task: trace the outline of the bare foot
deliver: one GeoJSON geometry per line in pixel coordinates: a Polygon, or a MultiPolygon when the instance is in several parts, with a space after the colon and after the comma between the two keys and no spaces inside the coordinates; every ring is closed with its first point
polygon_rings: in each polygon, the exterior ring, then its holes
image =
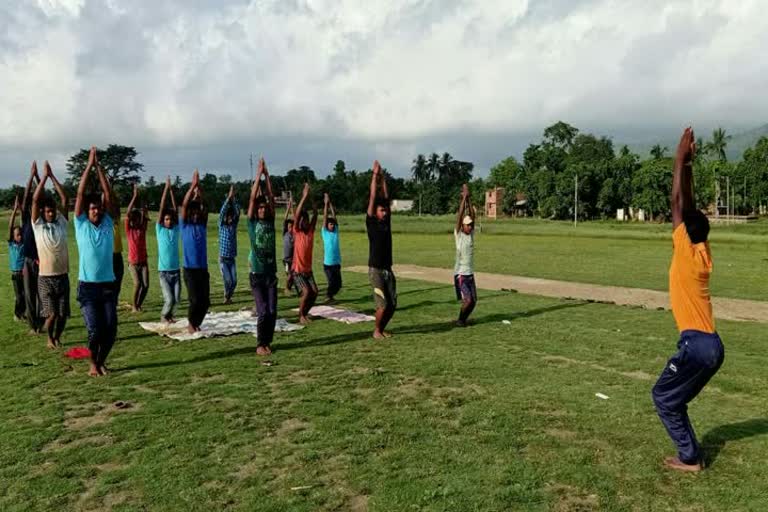
{"type": "Polygon", "coordinates": [[[187,328],[188,333],[190,334],[194,334],[196,331],[195,327],[194,327],[191,325],[190,324],[187,328]]]}
{"type": "Polygon", "coordinates": [[[99,369],[97,367],[94,363],[91,363],[89,371],[89,376],[95,377],[100,375],[99,369]]]}
{"type": "Polygon", "coordinates": [[[131,312],[134,313],[134,314],[139,312],[139,308],[134,305],[135,306],[131,306],[131,312]]]}
{"type": "Polygon", "coordinates": [[[167,321],[172,324],[177,322],[177,319],[173,317],[172,317],[167,321]]]}
{"type": "Polygon", "coordinates": [[[257,355],[261,356],[265,356],[270,354],[270,353],[267,348],[268,347],[262,346],[258,346],[256,350],[257,355]]]}
{"type": "Polygon", "coordinates": [[[394,335],[392,335],[391,332],[385,331],[382,333],[385,338],[390,338],[394,335]]]}
{"type": "Polygon", "coordinates": [[[100,366],[98,370],[100,375],[104,376],[108,375],[109,371],[106,366],[102,365],[103,366],[100,366]]]}
{"type": "Polygon", "coordinates": [[[299,321],[302,325],[309,325],[311,322],[311,320],[306,316],[300,316],[299,321]]]}
{"type": "Polygon", "coordinates": [[[332,305],[337,303],[336,299],[332,297],[328,297],[324,302],[325,305],[332,305]]]}
{"type": "Polygon", "coordinates": [[[372,337],[375,339],[383,339],[385,336],[378,330],[374,330],[372,337]]]}
{"type": "Polygon", "coordinates": [[[225,305],[231,305],[233,302],[231,298],[225,298],[224,302],[222,303],[225,305]]]}
{"type": "Polygon", "coordinates": [[[47,342],[47,348],[51,350],[57,349],[56,348],[56,346],[55,341],[49,338],[47,342]]]}
{"type": "Polygon", "coordinates": [[[700,463],[692,464],[688,464],[683,462],[676,456],[673,457],[666,457],[664,460],[664,464],[667,468],[679,471],[686,472],[699,472],[703,469],[700,463]]]}

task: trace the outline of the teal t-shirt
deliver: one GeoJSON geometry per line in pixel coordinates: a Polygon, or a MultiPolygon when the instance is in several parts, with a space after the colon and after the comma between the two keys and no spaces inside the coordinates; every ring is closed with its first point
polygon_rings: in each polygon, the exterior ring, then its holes
{"type": "Polygon", "coordinates": [[[96,283],[111,282],[116,281],[113,267],[113,248],[114,238],[112,217],[105,212],[99,225],[95,225],[89,221],[88,216],[84,213],[75,218],[75,231],[79,254],[79,281],[84,282],[96,283]]]}
{"type": "Polygon", "coordinates": [[[324,225],[321,232],[324,248],[324,258],[323,263],[328,266],[341,264],[341,259],[339,243],[339,228],[337,224],[334,231],[328,231],[324,225]]]}
{"type": "Polygon", "coordinates": [[[259,274],[276,274],[277,269],[276,264],[276,251],[275,228],[274,219],[259,220],[257,219],[248,219],[248,231],[250,243],[250,247],[249,260],[251,272],[259,274]]]}
{"type": "Polygon", "coordinates": [[[24,255],[24,247],[23,243],[17,243],[14,241],[8,241],[9,255],[9,263],[10,271],[14,272],[18,272],[23,270],[25,256],[24,255]]]}
{"type": "Polygon", "coordinates": [[[167,228],[160,223],[156,223],[156,235],[158,250],[158,271],[177,271],[180,269],[179,246],[179,238],[180,228],[178,223],[171,228],[167,228]]]}

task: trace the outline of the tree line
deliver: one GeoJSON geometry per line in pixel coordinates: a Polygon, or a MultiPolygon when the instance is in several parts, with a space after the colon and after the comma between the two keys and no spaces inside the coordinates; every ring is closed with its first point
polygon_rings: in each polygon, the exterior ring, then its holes
{"type": "MultiPolygon", "coordinates": [[[[663,220],[669,218],[672,169],[672,158],[667,147],[656,145],[650,149],[649,157],[644,159],[624,146],[616,150],[610,138],[581,132],[578,128],[561,121],[545,129],[539,142],[530,144],[520,160],[511,156],[493,166],[487,178],[473,178],[474,163],[456,159],[449,153],[419,154],[413,159],[410,178],[394,177],[384,169],[391,198],[414,200],[413,213],[442,214],[456,210],[462,183],[470,183],[473,203],[483,205],[485,190],[502,186],[506,191],[501,211],[552,219],[574,218],[575,191],[578,195],[578,217],[582,219],[614,218],[617,208],[642,208],[651,219],[663,220]]],[[[725,157],[729,136],[719,127],[708,140],[699,137],[694,172],[697,208],[707,209],[714,204],[731,204],[734,212],[746,214],[759,211],[768,198],[768,138],[763,137],[753,147],[746,150],[741,161],[732,163],[725,157]]],[[[319,206],[323,192],[329,192],[338,211],[353,213],[365,211],[372,169],[348,170],[343,160],[339,160],[325,178],[318,178],[314,169],[304,165],[281,174],[272,172],[272,182],[277,196],[290,193],[297,197],[306,181],[320,194],[316,199],[319,206]]],[[[144,167],[135,148],[113,144],[99,151],[99,158],[122,204],[128,204],[134,183],[141,183],[142,199],[152,210],[158,207],[164,183],[151,176],[143,181],[144,167]]],[[[217,209],[233,184],[238,201],[245,204],[252,184],[249,180],[234,180],[232,176],[202,172],[201,183],[209,209],[217,209]]],[[[81,149],[68,160],[65,187],[72,198],[88,157],[88,149],[81,149]]],[[[11,208],[15,196],[23,192],[20,185],[0,190],[0,205],[11,208]]],[[[175,193],[181,197],[190,187],[187,176],[172,176],[175,193]]]]}

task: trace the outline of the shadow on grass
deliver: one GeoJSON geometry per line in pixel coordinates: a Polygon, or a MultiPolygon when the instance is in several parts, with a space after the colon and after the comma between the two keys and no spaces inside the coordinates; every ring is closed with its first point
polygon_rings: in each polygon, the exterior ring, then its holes
{"type": "MultiPolygon", "coordinates": [[[[369,325],[365,330],[323,337],[285,342],[279,341],[274,344],[274,350],[280,351],[340,344],[371,339],[373,325],[369,325]]],[[[161,368],[185,364],[192,364],[242,355],[255,355],[255,342],[252,346],[242,347],[229,350],[212,352],[190,359],[159,362],[134,365],[114,370],[120,372],[141,369],[161,368]]],[[[500,322],[504,320],[513,320],[519,318],[526,318],[562,309],[584,306],[590,304],[587,302],[570,302],[508,314],[499,313],[476,318],[473,323],[477,325],[500,322]]],[[[395,335],[404,334],[418,334],[439,333],[461,328],[457,327],[453,321],[441,321],[412,327],[399,328],[395,327],[392,331],[395,335]]]]}
{"type": "Polygon", "coordinates": [[[758,418],[730,424],[722,425],[708,432],[703,438],[701,443],[704,454],[705,466],[711,466],[717,458],[724,447],[726,443],[756,436],[768,434],[768,418],[758,418]]]}

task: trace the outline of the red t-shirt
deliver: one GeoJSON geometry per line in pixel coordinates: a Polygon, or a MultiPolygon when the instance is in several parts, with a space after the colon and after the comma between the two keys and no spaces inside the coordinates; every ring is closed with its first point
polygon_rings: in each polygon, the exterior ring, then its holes
{"type": "Polygon", "coordinates": [[[146,264],[148,260],[146,242],[146,224],[139,228],[133,228],[129,227],[129,222],[127,218],[125,220],[125,228],[128,245],[128,260],[129,264],[146,264]]]}
{"type": "Polygon", "coordinates": [[[293,229],[294,237],[294,257],[292,271],[299,273],[307,273],[312,272],[312,262],[313,252],[314,230],[307,232],[300,231],[294,227],[293,229]]]}

